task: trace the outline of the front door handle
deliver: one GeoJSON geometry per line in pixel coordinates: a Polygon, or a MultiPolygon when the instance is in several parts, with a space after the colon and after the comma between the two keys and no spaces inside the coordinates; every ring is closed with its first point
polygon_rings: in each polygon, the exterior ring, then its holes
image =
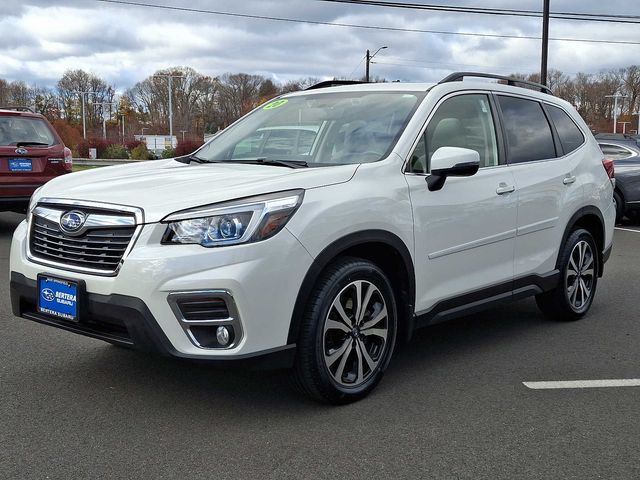
{"type": "Polygon", "coordinates": [[[568,185],[574,183],[576,180],[576,176],[566,176],[563,180],[563,184],[568,185]]]}
{"type": "Polygon", "coordinates": [[[501,182],[496,190],[496,194],[501,195],[513,192],[515,191],[515,186],[511,185],[507,185],[506,183],[502,182],[502,184],[501,182]]]}

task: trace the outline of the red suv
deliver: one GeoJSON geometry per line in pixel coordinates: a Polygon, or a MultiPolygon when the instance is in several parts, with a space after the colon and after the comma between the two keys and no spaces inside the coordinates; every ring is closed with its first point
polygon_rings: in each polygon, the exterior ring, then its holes
{"type": "Polygon", "coordinates": [[[43,115],[35,113],[26,108],[10,107],[12,108],[0,108],[0,211],[9,210],[24,212],[34,191],[49,180],[59,175],[72,172],[72,157],[71,150],[65,146],[55,130],[43,115]]]}

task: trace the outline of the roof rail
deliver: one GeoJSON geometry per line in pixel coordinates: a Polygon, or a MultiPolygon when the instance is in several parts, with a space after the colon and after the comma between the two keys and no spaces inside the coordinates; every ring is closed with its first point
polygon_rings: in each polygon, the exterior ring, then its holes
{"type": "Polygon", "coordinates": [[[353,85],[357,84],[368,83],[368,82],[359,81],[355,80],[326,80],[328,81],[323,81],[313,85],[304,90],[311,90],[330,87],[346,85],[353,85]]]}
{"type": "Polygon", "coordinates": [[[22,106],[0,106],[0,110],[10,110],[22,112],[27,112],[34,113],[34,112],[31,108],[22,106]]]}
{"type": "Polygon", "coordinates": [[[475,72],[456,72],[449,75],[440,81],[439,84],[447,83],[457,81],[462,81],[464,77],[468,77],[487,78],[505,81],[509,86],[522,86],[548,94],[553,95],[553,93],[547,86],[537,83],[505,76],[475,72]]]}

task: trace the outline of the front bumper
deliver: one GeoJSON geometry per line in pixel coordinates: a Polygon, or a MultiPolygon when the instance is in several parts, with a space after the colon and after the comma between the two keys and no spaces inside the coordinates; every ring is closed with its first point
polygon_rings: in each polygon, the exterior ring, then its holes
{"type": "MultiPolygon", "coordinates": [[[[54,318],[38,313],[36,307],[36,282],[28,279],[22,274],[11,272],[10,288],[12,308],[14,315],[75,333],[105,341],[114,344],[143,351],[157,353],[161,355],[192,359],[202,359],[201,355],[186,354],[176,350],[159,326],[157,322],[144,302],[137,298],[124,295],[103,295],[88,293],[85,299],[85,309],[86,317],[80,322],[76,323],[54,318]]],[[[268,350],[230,357],[225,359],[206,360],[224,366],[232,365],[271,368],[286,368],[291,367],[295,353],[295,345],[287,345],[268,350]]]]}
{"type": "Polygon", "coordinates": [[[194,245],[169,246],[159,244],[165,226],[157,224],[145,225],[117,275],[109,277],[88,274],[39,264],[26,257],[27,225],[23,221],[14,234],[10,259],[12,308],[16,316],[128,347],[186,358],[196,358],[219,362],[245,360],[267,354],[277,354],[279,364],[286,363],[292,358],[295,345],[287,345],[287,337],[298,290],[313,259],[292,234],[285,229],[275,236],[263,242],[210,249],[194,245]],[[173,294],[194,292],[212,289],[223,290],[232,293],[241,325],[242,337],[229,348],[200,348],[191,338],[174,311],[169,300],[173,294]],[[86,293],[81,298],[83,312],[80,322],[68,322],[38,313],[36,307],[36,278],[39,273],[82,281],[86,286],[86,293]]]}

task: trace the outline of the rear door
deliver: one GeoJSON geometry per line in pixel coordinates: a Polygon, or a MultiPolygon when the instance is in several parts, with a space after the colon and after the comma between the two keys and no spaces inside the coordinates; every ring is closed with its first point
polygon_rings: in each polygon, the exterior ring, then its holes
{"type": "Polygon", "coordinates": [[[530,284],[530,276],[544,275],[554,271],[560,244],[566,226],[571,216],[579,209],[583,202],[582,183],[578,180],[581,156],[580,151],[586,140],[578,128],[562,109],[545,105],[537,99],[501,94],[495,97],[499,106],[504,134],[507,160],[513,173],[518,194],[518,207],[515,249],[515,268],[516,290],[521,279],[530,284]],[[555,116],[567,144],[564,149],[551,120],[555,116]]]}

